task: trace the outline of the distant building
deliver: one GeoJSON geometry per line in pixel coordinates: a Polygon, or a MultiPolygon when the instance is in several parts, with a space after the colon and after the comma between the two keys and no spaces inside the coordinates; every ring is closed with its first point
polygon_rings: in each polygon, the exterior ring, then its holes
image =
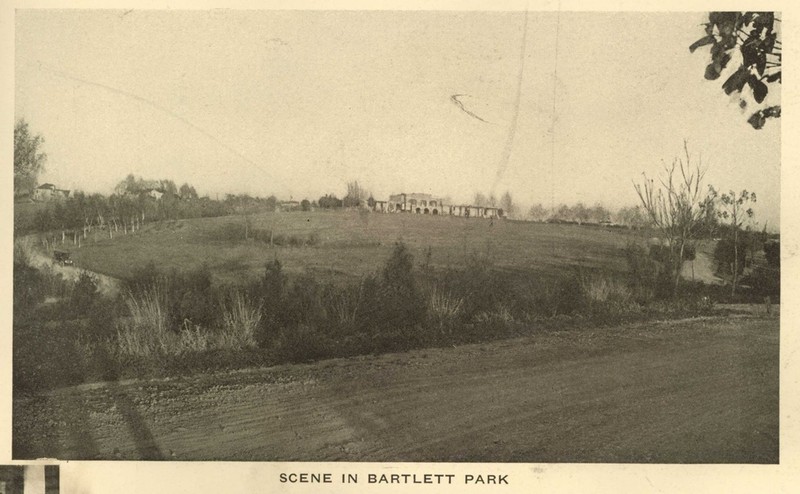
{"type": "Polygon", "coordinates": [[[58,189],[54,184],[46,183],[34,189],[32,200],[39,201],[48,201],[67,198],[70,194],[70,190],[58,189]]]}
{"type": "Polygon", "coordinates": [[[386,212],[407,212],[419,214],[427,214],[438,215],[442,213],[442,199],[434,197],[430,194],[418,193],[410,193],[412,194],[400,193],[402,194],[390,195],[386,212]]]}
{"type": "Polygon", "coordinates": [[[278,209],[281,211],[298,211],[302,209],[301,203],[299,201],[291,200],[281,201],[278,204],[278,209]]]}
{"type": "Polygon", "coordinates": [[[418,193],[389,195],[389,201],[375,201],[371,209],[377,212],[408,212],[418,214],[445,215],[478,218],[505,218],[503,208],[466,205],[453,205],[445,204],[443,199],[434,196],[430,194],[418,193]]]}

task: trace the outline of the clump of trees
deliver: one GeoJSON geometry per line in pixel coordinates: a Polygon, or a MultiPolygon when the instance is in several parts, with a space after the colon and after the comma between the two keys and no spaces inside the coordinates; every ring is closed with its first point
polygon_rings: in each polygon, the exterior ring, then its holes
{"type": "Polygon", "coordinates": [[[650,221],[646,212],[641,206],[625,206],[616,211],[612,211],[600,204],[588,206],[581,202],[573,205],[561,204],[553,208],[549,208],[539,203],[532,205],[528,211],[526,218],[532,221],[541,222],[597,225],[602,224],[609,224],[631,228],[643,228],[650,225],[650,221]]]}
{"type": "Polygon", "coordinates": [[[110,238],[119,233],[125,234],[136,232],[147,222],[206,217],[214,217],[236,214],[247,216],[260,212],[276,211],[279,202],[275,196],[263,197],[253,197],[247,194],[228,194],[220,200],[198,195],[194,186],[185,183],[179,187],[171,180],[147,180],[130,174],[118,184],[110,196],[97,193],[89,194],[76,190],[69,197],[51,201],[39,208],[33,217],[32,224],[18,225],[21,233],[25,231],[60,232],[62,242],[69,240],[78,245],[94,231],[102,231],[110,238]]]}

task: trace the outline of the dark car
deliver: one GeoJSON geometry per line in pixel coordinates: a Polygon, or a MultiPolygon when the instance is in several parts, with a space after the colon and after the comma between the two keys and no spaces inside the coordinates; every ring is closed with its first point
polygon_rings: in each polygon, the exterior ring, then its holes
{"type": "Polygon", "coordinates": [[[55,262],[64,266],[74,264],[70,256],[69,252],[61,251],[55,251],[53,256],[55,262]]]}

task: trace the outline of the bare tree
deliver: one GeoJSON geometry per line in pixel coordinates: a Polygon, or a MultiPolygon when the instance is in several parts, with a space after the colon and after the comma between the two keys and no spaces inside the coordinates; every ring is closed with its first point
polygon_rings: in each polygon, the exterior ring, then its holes
{"type": "Polygon", "coordinates": [[[643,183],[633,185],[644,208],[654,225],[659,230],[668,250],[668,268],[673,280],[673,294],[677,294],[682,266],[687,247],[692,246],[703,232],[708,209],[714,207],[714,198],[713,189],[705,191],[701,186],[706,170],[700,161],[693,164],[686,141],[684,141],[684,157],[675,159],[670,166],[665,166],[664,172],[657,182],[643,174],[643,183]]]}
{"type": "Polygon", "coordinates": [[[739,231],[746,221],[754,215],[752,208],[747,207],[748,203],[756,203],[756,194],[743,189],[738,195],[732,190],[728,193],[720,195],[721,209],[718,213],[720,217],[730,221],[733,238],[733,247],[734,253],[732,271],[732,286],[731,295],[735,294],[738,282],[739,266],[739,231]]]}

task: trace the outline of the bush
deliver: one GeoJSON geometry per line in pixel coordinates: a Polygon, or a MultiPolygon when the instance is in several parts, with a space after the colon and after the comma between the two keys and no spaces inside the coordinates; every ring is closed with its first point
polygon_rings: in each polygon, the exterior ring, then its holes
{"type": "Polygon", "coordinates": [[[579,280],[583,297],[592,305],[613,305],[619,307],[623,307],[629,305],[633,299],[633,294],[627,285],[620,280],[607,274],[590,274],[581,276],[579,280]]]}
{"type": "Polygon", "coordinates": [[[768,265],[772,268],[780,268],[780,242],[775,240],[765,242],[763,248],[768,265]]]}
{"type": "MultiPolygon", "coordinates": [[[[634,300],[641,305],[656,299],[661,299],[671,297],[674,280],[671,279],[670,271],[667,264],[659,260],[653,258],[653,249],[647,251],[641,246],[635,243],[630,243],[624,248],[624,253],[628,267],[629,277],[629,285],[634,300]]],[[[654,250],[663,255],[663,248],[654,250]]]]}
{"type": "Polygon", "coordinates": [[[742,285],[750,286],[756,295],[763,297],[774,297],[773,302],[777,302],[780,297],[780,270],[767,266],[761,266],[756,268],[748,275],[741,280],[742,285]]]}
{"type": "Polygon", "coordinates": [[[73,287],[71,296],[69,300],[69,309],[73,317],[85,317],[91,312],[93,307],[98,299],[99,295],[97,282],[96,278],[86,271],[82,271],[79,276],[73,287]]]}
{"type": "Polygon", "coordinates": [[[463,300],[463,315],[469,321],[478,314],[494,312],[500,304],[508,304],[515,299],[514,292],[509,277],[496,269],[489,258],[481,256],[470,256],[466,261],[464,268],[460,270],[451,269],[443,273],[439,282],[439,289],[457,299],[463,300]]]}
{"type": "Polygon", "coordinates": [[[31,266],[23,259],[19,259],[15,256],[13,271],[13,313],[14,323],[17,324],[27,320],[34,316],[34,310],[45,298],[45,281],[37,269],[31,266]]]}
{"type": "Polygon", "coordinates": [[[717,264],[717,274],[729,276],[733,274],[733,269],[736,251],[738,249],[738,275],[742,275],[746,266],[747,254],[750,244],[743,233],[738,240],[738,248],[734,250],[734,241],[732,237],[725,237],[719,240],[716,245],[714,251],[714,258],[717,264]]]}
{"type": "Polygon", "coordinates": [[[265,265],[265,273],[256,289],[257,294],[256,299],[260,301],[262,312],[261,323],[256,334],[256,341],[261,348],[267,346],[272,338],[275,328],[279,328],[285,325],[287,317],[286,305],[285,301],[287,284],[287,277],[282,271],[281,263],[276,259],[265,265]]]}
{"type": "Polygon", "coordinates": [[[464,303],[464,299],[453,296],[450,292],[445,289],[434,286],[428,298],[427,311],[429,319],[429,323],[435,328],[444,333],[451,333],[456,321],[459,321],[463,313],[464,303]]]}
{"type": "Polygon", "coordinates": [[[240,290],[233,291],[224,306],[223,313],[223,325],[218,337],[217,347],[236,350],[256,346],[256,340],[255,336],[261,320],[262,314],[260,305],[255,304],[245,295],[240,290]]]}
{"type": "Polygon", "coordinates": [[[305,362],[333,356],[336,351],[336,346],[332,340],[326,335],[309,326],[304,325],[300,325],[294,328],[286,328],[282,329],[277,333],[274,350],[279,360],[291,362],[305,362]]]}
{"type": "Polygon", "coordinates": [[[425,307],[419,293],[414,275],[413,256],[403,242],[397,242],[383,269],[381,288],[381,311],[375,311],[375,315],[380,317],[380,321],[376,321],[380,327],[393,326],[412,326],[423,322],[425,315],[425,307]]]}
{"type": "Polygon", "coordinates": [[[118,327],[116,342],[116,350],[121,357],[149,357],[169,352],[170,345],[169,324],[170,319],[167,306],[165,291],[162,283],[154,282],[150,287],[142,289],[138,294],[130,292],[125,299],[130,315],[129,320],[118,327]]]}

